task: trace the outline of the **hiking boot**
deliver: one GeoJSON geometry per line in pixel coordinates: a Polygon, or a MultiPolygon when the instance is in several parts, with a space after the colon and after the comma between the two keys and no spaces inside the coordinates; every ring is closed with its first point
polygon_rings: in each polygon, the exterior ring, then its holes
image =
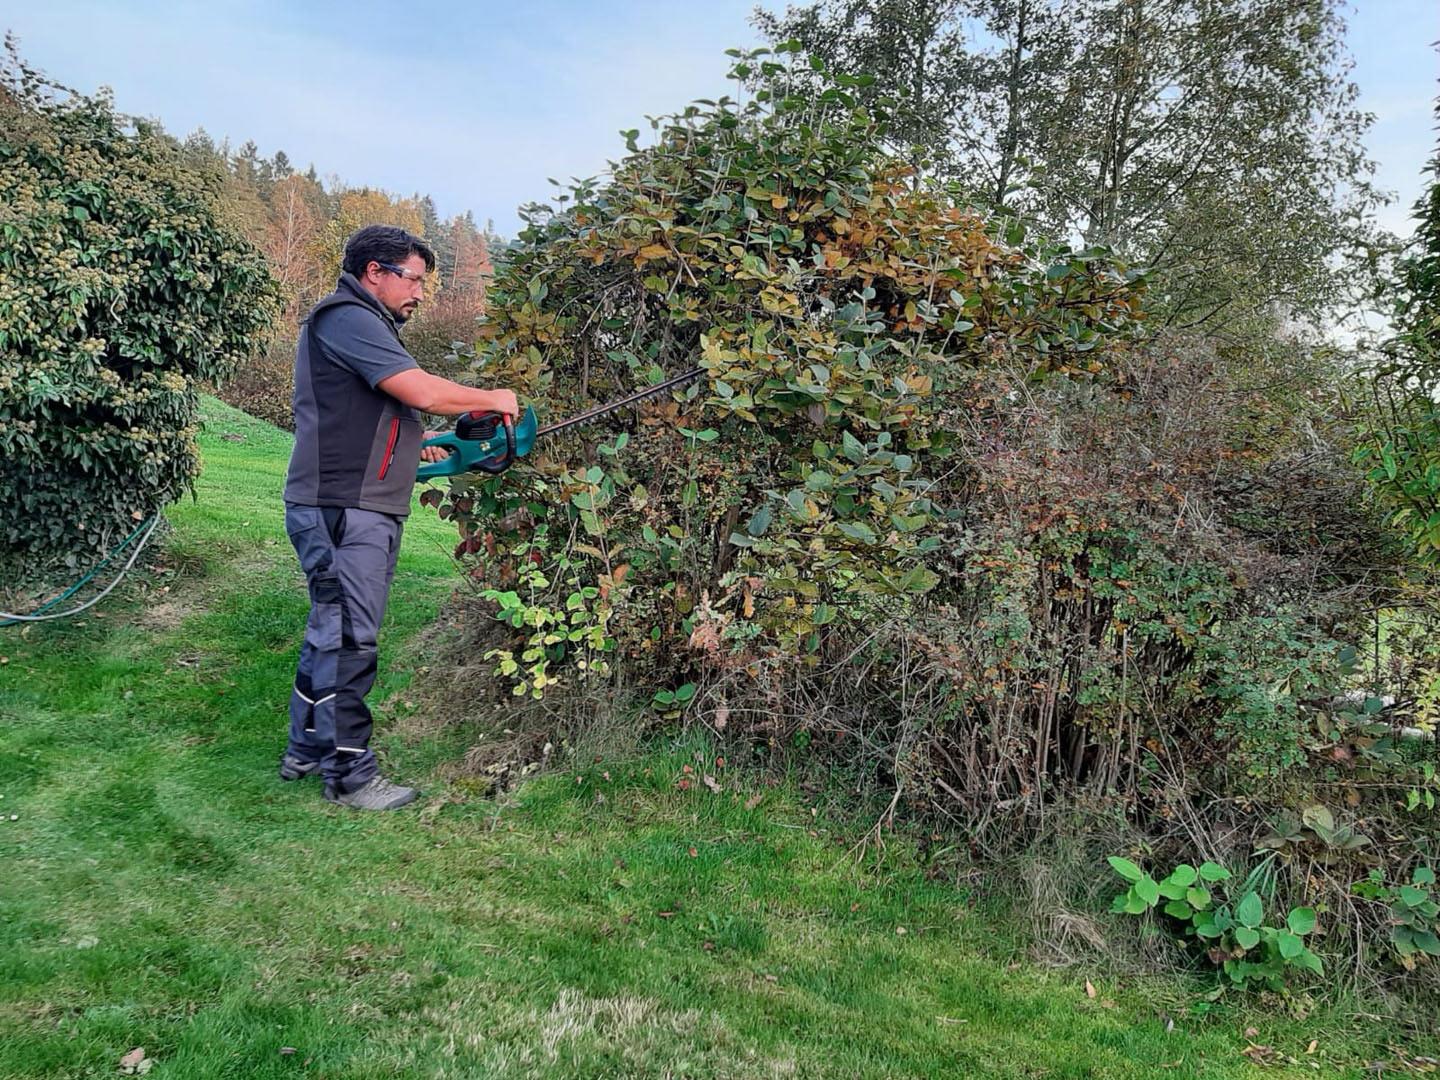
{"type": "Polygon", "coordinates": [[[279,778],[284,781],[295,781],[311,775],[319,775],[320,762],[306,762],[286,752],[282,757],[279,767],[279,778]]]}
{"type": "Polygon", "coordinates": [[[347,793],[339,792],[327,786],[324,797],[329,801],[361,810],[387,810],[399,808],[413,801],[419,793],[416,789],[395,784],[378,775],[357,790],[347,793]]]}

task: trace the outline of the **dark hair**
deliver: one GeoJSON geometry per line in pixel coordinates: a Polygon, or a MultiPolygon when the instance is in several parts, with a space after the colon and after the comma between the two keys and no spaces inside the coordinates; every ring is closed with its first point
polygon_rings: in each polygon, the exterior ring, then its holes
{"type": "Polygon", "coordinates": [[[436,264],[434,252],[424,241],[400,227],[385,225],[369,225],[358,230],[346,240],[342,269],[357,277],[363,275],[370,261],[399,264],[412,255],[419,255],[424,262],[427,271],[433,271],[436,264]]]}

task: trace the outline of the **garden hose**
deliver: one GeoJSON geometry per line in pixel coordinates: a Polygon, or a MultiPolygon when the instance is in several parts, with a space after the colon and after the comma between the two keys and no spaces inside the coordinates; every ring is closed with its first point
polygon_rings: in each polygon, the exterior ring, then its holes
{"type": "Polygon", "coordinates": [[[149,520],[140,526],[114,548],[90,572],[60,595],[41,605],[29,614],[18,614],[0,611],[0,627],[25,622],[41,622],[69,617],[82,612],[100,601],[114,589],[134,565],[161,519],[161,514],[158,510],[149,520]],[[110,584],[97,595],[73,608],[62,612],[42,613],[71,597],[90,581],[137,536],[141,536],[129,559],[110,584]]]}

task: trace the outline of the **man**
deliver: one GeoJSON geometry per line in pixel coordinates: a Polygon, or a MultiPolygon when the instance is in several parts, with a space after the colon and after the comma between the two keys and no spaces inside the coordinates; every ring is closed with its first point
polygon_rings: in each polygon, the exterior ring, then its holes
{"type": "Polygon", "coordinates": [[[443,451],[423,450],[419,410],[449,416],[477,410],[501,413],[512,423],[518,405],[513,391],[470,388],[423,372],[400,342],[399,329],[423,300],[424,274],[435,267],[434,253],[424,242],[400,228],[376,225],[360,229],[347,241],[337,290],[317,304],[303,324],[297,345],[294,398],[295,442],[285,486],[286,528],[307,579],[311,605],[290,702],[289,743],[280,763],[280,778],[293,781],[317,773],[323,775],[327,800],[366,811],[392,809],[413,801],[417,792],[382,778],[369,745],[373,720],[364,700],[377,674],[377,631],[383,616],[419,461],[442,459],[443,451]]]}

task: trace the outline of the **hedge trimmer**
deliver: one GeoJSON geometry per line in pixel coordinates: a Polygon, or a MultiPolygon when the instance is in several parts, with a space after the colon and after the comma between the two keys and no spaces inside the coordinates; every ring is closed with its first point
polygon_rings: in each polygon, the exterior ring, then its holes
{"type": "Polygon", "coordinates": [[[705,369],[697,367],[612,402],[607,403],[541,428],[533,408],[527,407],[517,424],[504,423],[501,413],[474,410],[459,417],[455,431],[426,440],[423,447],[439,447],[450,452],[443,461],[424,463],[418,469],[417,480],[426,481],[473,471],[497,475],[509,468],[517,458],[529,453],[537,439],[586,424],[686,383],[705,373],[705,369]]]}

